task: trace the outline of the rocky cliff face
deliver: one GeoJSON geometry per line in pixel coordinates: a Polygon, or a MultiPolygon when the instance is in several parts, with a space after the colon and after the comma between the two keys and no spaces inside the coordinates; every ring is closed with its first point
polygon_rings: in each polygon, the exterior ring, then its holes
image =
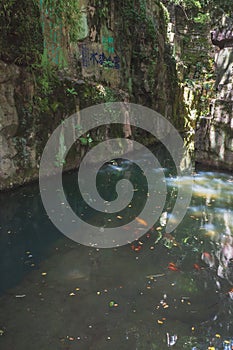
{"type": "Polygon", "coordinates": [[[169,9],[171,21],[169,25],[169,37],[176,60],[178,77],[184,93],[184,100],[189,116],[188,122],[190,128],[196,129],[195,136],[195,161],[204,165],[228,170],[232,170],[233,166],[233,135],[232,106],[233,99],[232,95],[233,63],[233,48],[232,23],[229,28],[212,34],[212,44],[211,39],[211,28],[209,23],[195,23],[191,18],[194,14],[187,15],[180,6],[169,5],[169,9]],[[219,46],[215,49],[213,44],[219,46]]]}
{"type": "Polygon", "coordinates": [[[215,58],[216,68],[216,85],[215,83],[216,92],[215,97],[212,101],[208,115],[202,117],[197,127],[196,136],[196,158],[197,162],[222,169],[233,170],[233,96],[232,92],[233,86],[233,47],[226,47],[221,49],[217,49],[215,58]]]}
{"type": "MultiPolygon", "coordinates": [[[[43,9],[43,1],[38,6],[28,0],[22,0],[21,5],[14,1],[0,8],[1,25],[0,56],[0,189],[5,189],[37,179],[41,153],[52,131],[67,117],[78,110],[97,103],[123,100],[143,104],[156,110],[171,120],[179,129],[183,129],[184,123],[181,93],[177,83],[176,68],[166,36],[167,12],[159,0],[134,2],[130,1],[94,1],[90,3],[86,0],[80,1],[79,31],[77,39],[72,41],[66,27],[62,25],[62,20],[55,22],[52,13],[43,9]]],[[[80,158],[86,151],[90,145],[86,142],[76,145],[76,157],[80,158]]],[[[92,139],[96,142],[106,136],[106,129],[93,132],[92,139]]],[[[71,158],[64,167],[71,168],[74,163],[71,158]]],[[[129,131],[119,130],[120,134],[129,131]]]]}

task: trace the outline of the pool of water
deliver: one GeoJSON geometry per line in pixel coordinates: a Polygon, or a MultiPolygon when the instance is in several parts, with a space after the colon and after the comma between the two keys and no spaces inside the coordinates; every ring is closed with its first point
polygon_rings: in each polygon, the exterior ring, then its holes
{"type": "MultiPolygon", "coordinates": [[[[233,284],[230,278],[218,277],[220,253],[226,235],[231,236],[233,231],[233,177],[229,174],[199,170],[190,177],[182,177],[182,186],[189,188],[193,184],[193,196],[184,219],[171,235],[165,235],[163,217],[139,240],[121,247],[108,249],[99,249],[83,246],[63,236],[51,223],[42,205],[38,187],[36,184],[0,195],[0,330],[0,348],[6,350],[97,349],[135,349],[142,350],[165,349],[169,345],[177,349],[207,349],[210,345],[218,349],[227,349],[233,336],[233,303],[231,291],[233,284]]],[[[126,175],[133,182],[135,191],[133,214],[138,215],[148,189],[138,168],[123,160],[104,165],[99,174],[99,191],[106,200],[115,199],[114,187],[117,181],[126,175]]],[[[119,217],[99,216],[80,197],[76,184],[76,173],[64,175],[64,185],[69,201],[76,212],[95,225],[102,226],[110,221],[112,226],[117,225],[119,217]]],[[[176,199],[177,185],[171,164],[164,153],[157,150],[169,190],[163,213],[170,213],[176,199]]],[[[122,213],[122,220],[131,221],[132,209],[122,213]]]]}

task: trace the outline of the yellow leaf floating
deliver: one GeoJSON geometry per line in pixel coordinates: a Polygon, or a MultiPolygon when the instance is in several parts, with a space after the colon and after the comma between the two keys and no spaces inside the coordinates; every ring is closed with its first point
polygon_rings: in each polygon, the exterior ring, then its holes
{"type": "Polygon", "coordinates": [[[137,217],[134,219],[140,224],[146,227],[148,226],[148,224],[144,219],[137,217]]]}

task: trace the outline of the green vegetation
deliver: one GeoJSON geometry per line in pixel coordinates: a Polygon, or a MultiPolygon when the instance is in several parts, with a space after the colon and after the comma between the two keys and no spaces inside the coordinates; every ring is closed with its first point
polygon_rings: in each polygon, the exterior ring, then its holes
{"type": "MultiPolygon", "coordinates": [[[[152,45],[153,50],[151,54],[157,56],[157,33],[158,29],[157,25],[155,18],[152,14],[148,12],[148,8],[146,0],[141,0],[136,3],[129,1],[122,1],[122,13],[125,25],[133,37],[133,39],[137,41],[139,38],[146,43],[150,42],[152,45]]],[[[136,46],[134,54],[137,56],[139,53],[136,46]]]]}
{"type": "Polygon", "coordinates": [[[230,16],[232,12],[232,3],[228,0],[170,0],[170,3],[176,4],[182,8],[185,14],[187,19],[196,23],[201,24],[209,24],[212,26],[218,25],[222,23],[222,18],[225,16],[230,16]]]}
{"type": "MultiPolygon", "coordinates": [[[[70,42],[76,40],[80,29],[79,25],[80,11],[78,2],[74,0],[69,1],[61,0],[44,0],[39,2],[38,0],[23,0],[19,1],[13,0],[8,1],[4,0],[0,5],[0,57],[3,61],[26,67],[26,69],[33,77],[36,92],[31,103],[33,106],[27,108],[39,111],[37,113],[55,113],[60,106],[61,108],[61,101],[54,101],[55,93],[62,85],[58,77],[58,71],[66,62],[64,51],[64,43],[62,46],[63,33],[67,33],[70,42]],[[55,59],[51,59],[51,53],[55,55],[55,59]]],[[[66,91],[67,97],[73,98],[77,95],[72,86],[66,86],[66,91]]]]}
{"type": "Polygon", "coordinates": [[[66,32],[69,33],[69,38],[71,42],[77,42],[81,28],[80,27],[81,10],[80,9],[79,2],[75,0],[65,1],[67,0],[43,0],[41,8],[45,15],[48,16],[53,20],[54,26],[58,26],[62,25],[66,32]]]}
{"type": "Polygon", "coordinates": [[[169,0],[170,4],[174,4],[176,7],[179,25],[183,28],[183,32],[179,36],[180,44],[174,47],[174,56],[179,56],[178,60],[177,68],[180,85],[185,90],[184,92],[187,111],[193,121],[199,115],[208,115],[210,102],[215,97],[215,74],[214,59],[212,51],[212,45],[210,41],[210,31],[216,26],[220,28],[231,14],[231,4],[227,1],[213,0],[215,1],[203,0],[169,0]]]}
{"type": "Polygon", "coordinates": [[[43,52],[43,38],[42,29],[40,21],[40,14],[38,5],[35,1],[27,0],[15,1],[17,0],[3,0],[0,5],[0,59],[10,63],[14,63],[25,66],[39,61],[43,52]]]}

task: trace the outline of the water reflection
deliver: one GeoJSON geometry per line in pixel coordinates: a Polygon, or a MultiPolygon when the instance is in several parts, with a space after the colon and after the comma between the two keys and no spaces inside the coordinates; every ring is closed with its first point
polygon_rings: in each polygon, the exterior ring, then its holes
{"type": "MultiPolygon", "coordinates": [[[[180,349],[191,349],[194,345],[201,349],[207,349],[209,345],[222,347],[222,340],[232,338],[233,332],[231,289],[233,284],[232,274],[233,190],[232,176],[215,172],[200,172],[194,175],[193,197],[184,219],[172,235],[165,235],[164,224],[171,214],[176,198],[178,183],[188,187],[192,181],[187,177],[178,180],[169,168],[168,159],[164,157],[163,169],[166,173],[166,177],[169,193],[162,217],[149,232],[137,242],[117,249],[100,250],[81,246],[63,237],[52,225],[43,209],[36,185],[19,189],[12,194],[0,194],[1,213],[0,246],[1,274],[0,323],[1,345],[4,350],[38,349],[110,349],[163,349],[167,347],[167,340],[176,342],[176,347],[180,349]]],[[[146,185],[139,179],[137,170],[129,163],[106,164],[99,175],[110,179],[102,189],[103,195],[108,196],[114,192],[111,182],[121,177],[124,172],[142,191],[135,192],[138,205],[142,203],[141,196],[147,192],[146,185]]],[[[68,197],[74,207],[94,223],[99,223],[98,215],[93,215],[78,196],[74,186],[76,174],[65,176],[64,181],[68,197]]],[[[130,209],[124,214],[126,220],[130,221],[130,209]]]]}

